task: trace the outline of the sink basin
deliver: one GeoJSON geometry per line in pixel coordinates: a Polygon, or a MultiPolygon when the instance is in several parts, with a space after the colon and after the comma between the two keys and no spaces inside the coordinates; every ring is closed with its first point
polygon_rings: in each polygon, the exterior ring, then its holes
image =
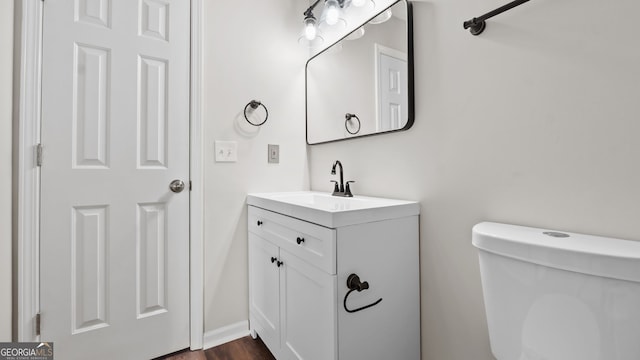
{"type": "Polygon", "coordinates": [[[333,196],[328,193],[309,191],[295,192],[255,193],[248,194],[247,199],[248,204],[297,218],[331,228],[390,219],[408,216],[419,215],[420,208],[418,202],[371,197],[357,196],[350,198],[333,196]]]}

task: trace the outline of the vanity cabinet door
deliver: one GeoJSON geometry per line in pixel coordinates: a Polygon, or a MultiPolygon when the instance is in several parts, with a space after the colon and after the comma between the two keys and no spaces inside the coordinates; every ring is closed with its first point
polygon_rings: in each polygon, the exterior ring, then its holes
{"type": "Polygon", "coordinates": [[[276,260],[272,262],[272,258],[278,259],[279,253],[278,247],[254,234],[249,233],[249,296],[251,320],[251,328],[257,332],[263,341],[271,351],[275,354],[279,351],[280,337],[280,311],[281,305],[279,299],[280,295],[279,284],[280,279],[279,270],[276,260]]]}
{"type": "Polygon", "coordinates": [[[337,359],[337,324],[336,293],[337,289],[336,276],[325,272],[280,248],[280,255],[283,265],[280,269],[280,293],[282,310],[281,325],[281,341],[282,359],[327,360],[337,359]]]}

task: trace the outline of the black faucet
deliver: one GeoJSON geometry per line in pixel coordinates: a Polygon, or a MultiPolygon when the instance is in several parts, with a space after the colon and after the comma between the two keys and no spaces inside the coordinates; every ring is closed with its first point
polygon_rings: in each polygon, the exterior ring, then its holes
{"type": "Polygon", "coordinates": [[[339,182],[335,180],[330,181],[335,183],[334,188],[332,195],[334,196],[353,197],[353,195],[351,192],[349,184],[356,181],[347,181],[345,186],[343,174],[343,167],[340,161],[336,160],[332,167],[331,172],[332,175],[336,175],[336,166],[339,166],[339,182]]]}

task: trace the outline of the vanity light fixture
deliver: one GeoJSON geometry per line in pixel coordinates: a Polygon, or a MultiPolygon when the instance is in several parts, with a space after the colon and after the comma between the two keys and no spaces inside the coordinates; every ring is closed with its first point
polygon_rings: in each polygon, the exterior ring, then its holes
{"type": "Polygon", "coordinates": [[[304,37],[307,41],[301,43],[312,43],[318,35],[318,21],[313,12],[314,10],[321,1],[324,1],[324,10],[321,19],[325,23],[330,26],[335,25],[342,21],[346,27],[346,22],[341,19],[341,10],[351,4],[352,4],[356,7],[360,7],[365,4],[366,4],[367,0],[316,0],[304,13],[304,37]]]}
{"type": "Polygon", "coordinates": [[[304,23],[305,31],[305,35],[306,39],[311,40],[315,39],[317,35],[317,21],[315,17],[311,12],[309,15],[305,16],[304,23]]]}
{"type": "Polygon", "coordinates": [[[315,8],[321,0],[316,0],[304,13],[305,18],[304,19],[304,29],[305,38],[310,41],[314,40],[317,35],[317,20],[313,13],[314,8],[315,8]]]}
{"type": "Polygon", "coordinates": [[[338,21],[340,17],[340,5],[337,0],[325,0],[325,5],[326,11],[325,20],[327,24],[331,25],[335,25],[338,21]]]}

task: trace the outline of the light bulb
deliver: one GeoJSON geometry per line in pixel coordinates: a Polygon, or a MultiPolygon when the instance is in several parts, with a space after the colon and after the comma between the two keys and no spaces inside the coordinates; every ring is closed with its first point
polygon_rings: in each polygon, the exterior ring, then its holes
{"type": "Polygon", "coordinates": [[[335,0],[327,0],[325,4],[326,8],[327,8],[326,12],[326,16],[325,20],[327,24],[332,25],[336,24],[338,22],[339,18],[339,6],[337,1],[335,0]]]}
{"type": "Polygon", "coordinates": [[[364,5],[365,4],[367,0],[352,0],[351,4],[356,7],[360,7],[364,5]]]}
{"type": "Polygon", "coordinates": [[[304,19],[305,33],[305,35],[306,39],[311,40],[315,39],[317,35],[316,21],[315,17],[311,16],[309,16],[304,19]]]}

